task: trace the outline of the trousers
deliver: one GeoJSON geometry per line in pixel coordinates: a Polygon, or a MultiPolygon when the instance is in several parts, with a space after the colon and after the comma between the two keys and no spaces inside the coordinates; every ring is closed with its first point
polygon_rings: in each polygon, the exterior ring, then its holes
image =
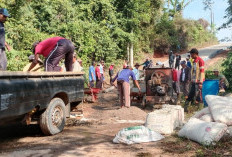
{"type": "Polygon", "coordinates": [[[121,107],[122,106],[130,107],[130,85],[129,83],[125,81],[121,82],[118,81],[117,84],[119,95],[121,107]],[[125,104],[124,102],[125,99],[125,104]]]}
{"type": "Polygon", "coordinates": [[[73,63],[73,55],[75,47],[74,47],[73,43],[69,40],[65,39],[62,39],[58,41],[56,47],[52,50],[48,56],[45,61],[45,71],[61,71],[61,67],[59,65],[60,60],[64,58],[65,59],[65,63],[66,71],[72,71],[73,69],[72,65],[73,63]]]}
{"type": "Polygon", "coordinates": [[[4,49],[0,49],[0,71],[5,71],[7,68],[7,59],[6,54],[4,49]]]}

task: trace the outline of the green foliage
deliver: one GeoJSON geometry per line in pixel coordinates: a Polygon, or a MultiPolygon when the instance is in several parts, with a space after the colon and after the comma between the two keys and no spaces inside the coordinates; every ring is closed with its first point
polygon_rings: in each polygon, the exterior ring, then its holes
{"type": "MultiPolygon", "coordinates": [[[[224,74],[230,84],[232,84],[232,52],[231,50],[228,54],[227,58],[226,59],[223,63],[222,65],[224,68],[223,74],[224,74]]],[[[229,90],[232,90],[232,88],[230,85],[229,90]]]]}
{"type": "Polygon", "coordinates": [[[11,52],[7,52],[8,64],[7,62],[8,68],[8,70],[13,71],[22,71],[24,67],[25,67],[28,62],[28,56],[32,53],[29,51],[21,51],[11,50],[11,52]]]}
{"type": "Polygon", "coordinates": [[[183,50],[191,48],[195,46],[201,46],[208,43],[216,43],[217,39],[214,34],[211,33],[205,28],[204,27],[200,21],[199,21],[184,19],[180,16],[176,16],[173,20],[170,20],[169,16],[167,13],[161,18],[161,22],[157,25],[155,29],[156,33],[155,45],[155,49],[160,52],[161,51],[166,52],[170,48],[175,51],[179,51],[179,47],[183,50]]]}
{"type": "Polygon", "coordinates": [[[7,53],[8,59],[8,70],[22,70],[23,65],[27,63],[27,58],[30,54],[31,46],[35,41],[40,41],[52,36],[61,36],[71,40],[74,44],[79,57],[83,60],[83,65],[87,66],[93,60],[98,61],[102,59],[109,63],[119,59],[123,59],[127,57],[127,48],[128,44],[133,44],[135,55],[139,52],[152,52],[157,49],[163,51],[170,47],[175,48],[180,44],[182,49],[201,42],[208,42],[213,36],[209,34],[206,30],[202,28],[200,24],[195,22],[190,22],[181,18],[177,18],[171,19],[163,10],[164,0],[76,0],[42,0],[38,1],[24,0],[1,0],[0,7],[4,7],[8,9],[11,16],[5,24],[7,41],[15,51],[7,53]],[[13,64],[16,57],[17,64],[13,64]],[[200,37],[205,35],[205,38],[200,37]]]}

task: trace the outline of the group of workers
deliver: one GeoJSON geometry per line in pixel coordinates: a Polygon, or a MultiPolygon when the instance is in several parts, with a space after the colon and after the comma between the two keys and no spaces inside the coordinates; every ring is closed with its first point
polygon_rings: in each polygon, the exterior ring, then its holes
{"type": "MultiPolygon", "coordinates": [[[[30,63],[24,69],[24,71],[38,71],[42,67],[44,67],[44,71],[56,71],[60,72],[65,71],[83,71],[81,60],[77,60],[74,50],[75,48],[73,43],[69,40],[62,37],[53,37],[47,39],[40,42],[35,42],[33,45],[33,55],[29,56],[30,63]],[[63,67],[59,65],[62,59],[65,59],[63,67]],[[39,58],[41,54],[45,59],[44,63],[40,58],[39,58]]],[[[190,102],[194,102],[195,104],[199,104],[202,100],[202,86],[205,79],[204,60],[197,54],[199,54],[198,50],[194,48],[190,51],[190,55],[186,59],[186,61],[181,61],[181,55],[177,54],[175,56],[171,50],[169,56],[169,67],[173,69],[173,87],[179,98],[180,88],[179,84],[181,86],[186,100],[185,107],[186,112],[190,102]],[[182,68],[179,72],[180,64],[182,68]],[[176,58],[175,66],[173,65],[176,58]]],[[[114,64],[111,64],[109,68],[109,73],[111,85],[117,78],[117,84],[119,92],[121,106],[130,107],[130,86],[129,82],[130,76],[134,81],[134,83],[138,88],[140,92],[141,90],[137,80],[139,79],[139,69],[140,64],[136,63],[134,69],[131,69],[126,60],[123,65],[123,69],[118,72],[113,79],[114,71],[114,64]],[[125,102],[122,100],[125,99],[125,102]]],[[[10,46],[6,43],[5,38],[5,32],[4,23],[10,15],[6,9],[2,8],[0,11],[0,70],[4,72],[7,68],[7,59],[5,51],[6,49],[9,51],[11,50],[10,46]]],[[[92,63],[89,69],[89,87],[93,88],[96,80],[96,88],[102,89],[105,78],[104,75],[104,62],[103,60],[97,64],[95,68],[95,62],[92,63]]],[[[229,84],[227,80],[224,75],[220,74],[218,70],[214,70],[215,75],[220,79],[220,89],[228,89],[229,84]]],[[[153,67],[153,63],[152,60],[147,59],[143,64],[143,70],[150,67],[153,67]]],[[[155,65],[159,66],[159,62],[155,65]]]]}
{"type": "MultiPolygon", "coordinates": [[[[180,55],[176,55],[176,60],[175,69],[174,66],[174,58],[173,52],[170,52],[169,57],[169,64],[170,68],[173,68],[173,86],[174,90],[177,94],[178,99],[180,100],[180,92],[182,91],[186,101],[185,102],[184,108],[187,113],[188,109],[188,106],[191,104],[197,105],[199,109],[203,107],[202,100],[202,89],[203,83],[205,80],[205,76],[204,61],[199,55],[199,51],[195,48],[188,52],[191,54],[185,59],[187,60],[181,61],[180,55]],[[180,63],[181,67],[180,71],[178,67],[180,63]]],[[[229,87],[229,83],[227,80],[224,75],[220,74],[218,70],[217,69],[213,70],[213,71],[216,78],[219,79],[219,86],[220,90],[225,90],[229,87]]]]}

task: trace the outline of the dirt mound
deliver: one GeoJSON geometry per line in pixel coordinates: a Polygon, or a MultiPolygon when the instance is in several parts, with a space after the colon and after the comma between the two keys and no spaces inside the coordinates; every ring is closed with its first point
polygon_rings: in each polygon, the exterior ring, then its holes
{"type": "Polygon", "coordinates": [[[145,121],[147,114],[146,112],[137,107],[133,106],[132,106],[129,108],[124,107],[117,110],[113,110],[107,111],[105,114],[104,112],[105,116],[120,120],[143,120],[145,121]]]}

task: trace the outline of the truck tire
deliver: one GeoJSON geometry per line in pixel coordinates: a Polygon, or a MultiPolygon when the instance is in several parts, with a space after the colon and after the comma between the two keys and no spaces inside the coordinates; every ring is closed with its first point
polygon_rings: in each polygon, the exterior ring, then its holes
{"type": "Polygon", "coordinates": [[[53,98],[50,102],[47,108],[40,116],[40,127],[42,131],[45,135],[52,135],[56,134],[60,132],[64,129],[66,119],[65,112],[65,105],[62,99],[58,98],[53,98]]]}

